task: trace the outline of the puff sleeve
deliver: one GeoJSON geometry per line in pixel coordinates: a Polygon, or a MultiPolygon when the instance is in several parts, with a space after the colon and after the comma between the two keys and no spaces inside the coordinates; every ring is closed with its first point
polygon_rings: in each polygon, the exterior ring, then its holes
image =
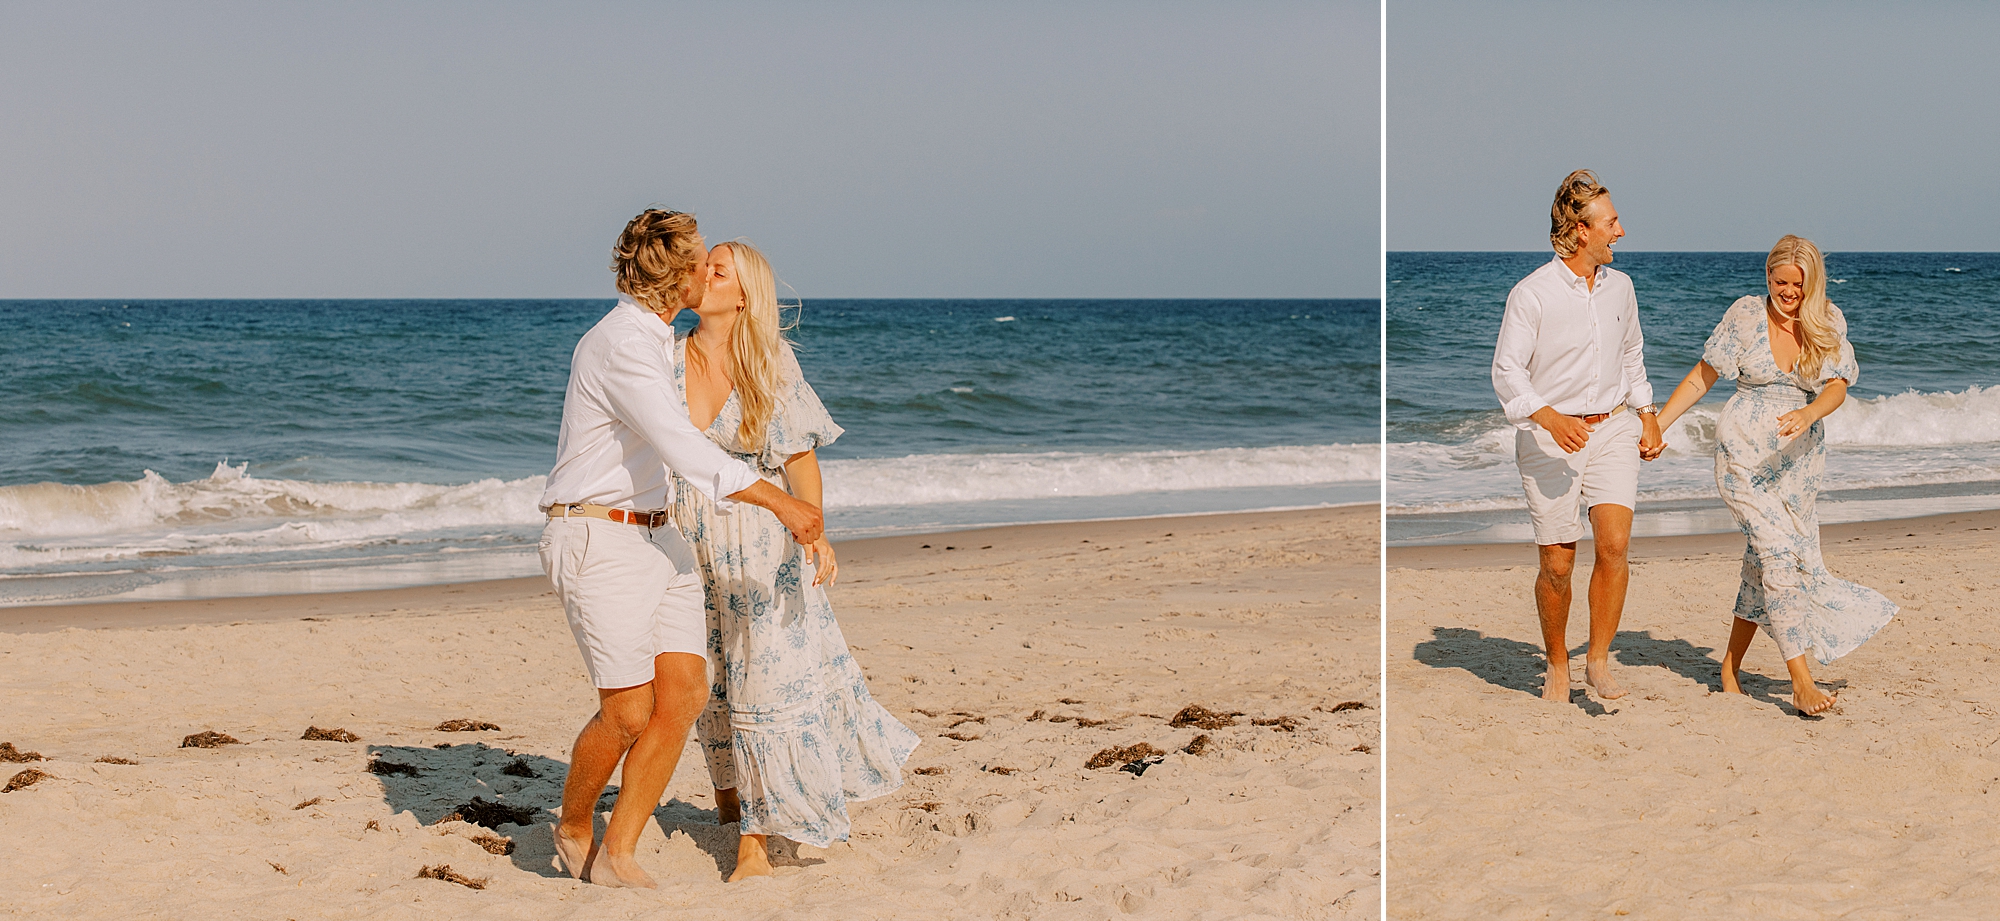
{"type": "Polygon", "coordinates": [[[792,349],[787,345],[781,349],[784,381],[779,388],[779,397],[768,429],[764,448],[759,457],[759,465],[766,470],[779,470],[792,455],[815,450],[836,440],[845,430],[832,420],[813,388],[806,382],[792,349]]]}
{"type": "Polygon", "coordinates": [[[1747,308],[1761,310],[1761,303],[1756,296],[1746,296],[1734,302],[1714,329],[1704,345],[1702,360],[1715,370],[1721,379],[1735,380],[1739,377],[1747,347],[1745,341],[1748,326],[1743,319],[1749,315],[1747,308]]]}
{"type": "Polygon", "coordinates": [[[1830,302],[1828,306],[1834,332],[1838,340],[1837,354],[1826,360],[1813,380],[1807,382],[1811,391],[1817,393],[1824,388],[1835,378],[1844,379],[1851,386],[1858,378],[1858,363],[1847,335],[1847,324],[1841,311],[1830,302]]]}

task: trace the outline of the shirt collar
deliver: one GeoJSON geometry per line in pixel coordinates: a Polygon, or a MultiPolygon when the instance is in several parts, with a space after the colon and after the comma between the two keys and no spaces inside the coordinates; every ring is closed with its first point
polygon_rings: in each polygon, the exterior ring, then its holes
{"type": "Polygon", "coordinates": [[[671,323],[663,322],[661,316],[650,309],[640,304],[628,294],[621,292],[618,295],[618,305],[615,309],[629,311],[635,314],[640,321],[640,326],[652,333],[655,337],[668,342],[673,341],[674,329],[671,323]]]}
{"type": "MultiPolygon", "coordinates": [[[[1572,271],[1560,255],[1556,255],[1552,258],[1561,273],[1561,277],[1569,287],[1578,287],[1584,285],[1586,279],[1572,271]]],[[[1594,281],[1601,282],[1605,276],[1606,266],[1600,265],[1594,268],[1594,281]]]]}

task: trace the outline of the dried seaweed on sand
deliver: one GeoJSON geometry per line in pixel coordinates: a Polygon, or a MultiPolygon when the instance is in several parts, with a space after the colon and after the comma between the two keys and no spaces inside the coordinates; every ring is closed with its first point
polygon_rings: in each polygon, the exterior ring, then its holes
{"type": "Polygon", "coordinates": [[[316,726],[309,726],[301,737],[302,740],[317,741],[354,742],[360,740],[357,735],[344,729],[323,729],[316,726]]]}
{"type": "Polygon", "coordinates": [[[1223,713],[1198,705],[1190,704],[1178,712],[1169,722],[1171,728],[1181,728],[1192,727],[1202,729],[1215,729],[1235,725],[1234,716],[1243,715],[1239,713],[1223,713]]]}
{"type": "Polygon", "coordinates": [[[4,787],[0,787],[0,793],[11,793],[33,785],[52,776],[37,769],[27,769],[18,773],[6,783],[4,787]]]}
{"type": "Polygon", "coordinates": [[[458,806],[450,813],[442,817],[437,821],[462,821],[496,830],[501,824],[524,826],[534,823],[537,810],[527,807],[520,807],[486,801],[480,797],[475,797],[469,802],[458,806]]]}
{"type": "Polygon", "coordinates": [[[485,889],[488,880],[468,877],[455,871],[447,864],[431,866],[425,866],[417,873],[417,878],[426,879],[435,879],[455,883],[473,889],[485,889]]]}
{"type": "Polygon", "coordinates": [[[1107,748],[1095,754],[1086,762],[1085,767],[1092,770],[1119,765],[1124,765],[1154,756],[1163,756],[1164,752],[1148,743],[1142,742],[1127,746],[1107,748]]]}
{"type": "Polygon", "coordinates": [[[237,739],[226,734],[210,730],[185,736],[179,747],[184,748],[214,749],[224,745],[244,744],[237,739]]]}

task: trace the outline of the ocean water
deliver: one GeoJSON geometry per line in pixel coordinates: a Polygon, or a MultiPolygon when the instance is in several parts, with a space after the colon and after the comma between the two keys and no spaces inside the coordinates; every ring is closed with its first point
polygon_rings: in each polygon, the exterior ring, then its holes
{"type": "MultiPolygon", "coordinates": [[[[11,332],[0,366],[0,604],[337,590],[535,574],[536,500],[552,463],[571,347],[612,305],[605,301],[0,301],[0,320],[11,332]]],[[[1379,305],[1373,300],[813,300],[794,315],[801,366],[847,434],[823,451],[829,526],[834,536],[933,531],[988,524],[1373,502],[1379,483],[1379,305]]]]}
{"type": "MultiPolygon", "coordinates": [[[[1885,519],[1962,509],[2000,507],[2000,319],[2000,253],[1829,253],[1828,296],[1846,315],[1861,371],[1846,404],[1827,419],[1827,487],[1819,509],[1826,522],[1885,519]]],[[[1391,253],[1388,258],[1387,345],[1388,530],[1391,544],[1531,540],[1509,429],[1491,388],[1490,362],[1506,295],[1515,282],[1551,258],[1540,253],[1391,253]]],[[[1621,253],[1613,265],[1631,276],[1637,291],[1649,376],[1661,404],[1697,361],[1708,333],[1737,296],[1764,293],[1763,253],[1621,253]]],[[[1636,534],[1732,532],[1735,524],[1716,496],[1712,458],[1716,417],[1735,385],[1720,380],[1708,397],[1667,431],[1668,453],[1643,468],[1636,534]]]]}

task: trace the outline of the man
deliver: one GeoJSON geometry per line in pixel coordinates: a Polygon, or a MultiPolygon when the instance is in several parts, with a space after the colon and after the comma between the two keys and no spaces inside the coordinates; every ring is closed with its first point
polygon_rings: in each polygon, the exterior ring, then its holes
{"type": "Polygon", "coordinates": [[[574,351],[559,436],[558,459],[539,503],[549,518],[539,545],[543,567],[563,600],[566,616],[600,698],[600,708],[575,740],[555,841],[562,867],[574,877],[609,886],[654,888],[654,881],[632,861],[637,839],[664,792],[694,722],[709,698],[707,629],[702,582],[692,550],[667,518],[673,472],[709,496],[726,512],[735,500],[768,508],[803,545],[819,538],[823,522],[818,508],[790,496],[720,450],[694,427],[672,375],[670,352],[673,314],[700,301],[703,292],[692,271],[707,257],[693,215],[649,209],[628,223],[613,253],[620,303],[581,338],[574,351]],[[596,803],[621,757],[625,763],[622,786],[600,846],[593,835],[596,803]]]}
{"type": "Polygon", "coordinates": [[[1516,284],[1508,296],[1492,367],[1492,381],[1509,421],[1517,425],[1516,454],[1539,551],[1535,596],[1548,663],[1543,699],[1568,701],[1570,673],[1566,633],[1571,597],[1571,575],[1586,510],[1596,551],[1588,596],[1590,620],[1585,679],[1601,698],[1614,699],[1625,695],[1610,675],[1608,655],[1621,617],[1628,579],[1627,555],[1642,450],[1652,451],[1662,442],[1646,373],[1634,291],[1627,275],[1607,267],[1614,259],[1611,247],[1625,234],[1607,191],[1589,170],[1577,170],[1563,180],[1552,207],[1550,239],[1557,257],[1516,284]]]}

